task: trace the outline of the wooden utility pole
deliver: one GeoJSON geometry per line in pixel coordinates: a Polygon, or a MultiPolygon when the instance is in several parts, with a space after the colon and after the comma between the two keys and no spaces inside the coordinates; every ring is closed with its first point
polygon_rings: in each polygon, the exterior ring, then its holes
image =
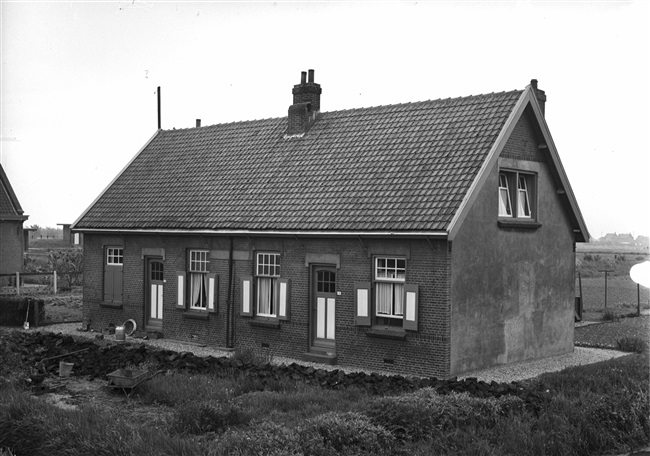
{"type": "Polygon", "coordinates": [[[599,270],[599,272],[604,272],[605,274],[605,308],[607,308],[608,284],[608,273],[610,272],[614,272],[614,269],[602,269],[604,270],[599,270]]]}

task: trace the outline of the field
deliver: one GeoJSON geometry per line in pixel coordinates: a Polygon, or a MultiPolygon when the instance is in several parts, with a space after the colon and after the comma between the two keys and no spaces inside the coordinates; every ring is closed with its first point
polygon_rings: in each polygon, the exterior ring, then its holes
{"type": "MultiPolygon", "coordinates": [[[[583,315],[583,320],[601,320],[606,312],[610,312],[614,315],[619,316],[628,315],[637,312],[637,306],[646,311],[650,309],[650,289],[640,286],[637,293],[637,284],[631,280],[629,273],[631,267],[650,258],[648,254],[642,251],[617,248],[609,248],[589,246],[580,246],[576,254],[576,272],[580,277],[582,283],[583,315]],[[607,287],[605,285],[605,274],[602,270],[610,270],[607,279],[607,287]],[[605,292],[607,288],[607,306],[605,302],[605,292]]],[[[580,296],[580,281],[576,276],[576,296],[580,296]]]]}

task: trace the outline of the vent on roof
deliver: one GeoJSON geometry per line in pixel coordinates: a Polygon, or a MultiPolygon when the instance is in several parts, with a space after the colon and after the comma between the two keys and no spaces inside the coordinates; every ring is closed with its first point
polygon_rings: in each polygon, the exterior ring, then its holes
{"type": "Polygon", "coordinates": [[[287,136],[292,136],[301,135],[307,132],[316,120],[316,115],[320,110],[320,96],[322,92],[320,85],[314,82],[314,70],[309,70],[309,78],[307,81],[307,72],[301,72],[301,83],[294,86],[293,91],[293,104],[289,107],[288,114],[287,136]]]}
{"type": "Polygon", "coordinates": [[[539,105],[541,109],[542,114],[545,115],[545,108],[546,96],[544,91],[540,89],[538,89],[538,80],[536,79],[532,79],[531,81],[531,85],[536,95],[537,100],[539,105]]]}

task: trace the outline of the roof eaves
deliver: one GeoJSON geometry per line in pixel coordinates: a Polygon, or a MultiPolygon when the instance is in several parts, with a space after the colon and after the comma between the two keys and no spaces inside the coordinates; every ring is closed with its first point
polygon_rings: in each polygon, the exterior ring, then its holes
{"type": "Polygon", "coordinates": [[[585,222],[572,189],[565,170],[561,162],[558,151],[555,145],[547,123],[535,96],[531,86],[527,86],[527,90],[530,90],[532,100],[531,105],[535,116],[537,120],[548,149],[552,161],[562,186],[561,191],[562,189],[565,193],[577,224],[580,236],[578,242],[589,242],[590,236],[585,222]]]}

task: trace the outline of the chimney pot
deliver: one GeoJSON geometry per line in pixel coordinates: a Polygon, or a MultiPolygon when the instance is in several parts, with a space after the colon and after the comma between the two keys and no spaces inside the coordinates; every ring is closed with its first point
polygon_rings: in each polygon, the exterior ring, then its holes
{"type": "Polygon", "coordinates": [[[307,76],[307,72],[301,72],[301,83],[294,86],[292,91],[293,97],[293,103],[289,108],[287,134],[292,135],[306,133],[316,120],[318,111],[320,113],[320,97],[322,90],[319,84],[314,83],[314,70],[309,70],[309,82],[306,81],[307,76]]]}
{"type": "Polygon", "coordinates": [[[543,116],[545,116],[545,105],[547,98],[544,91],[538,88],[538,80],[533,78],[530,82],[530,84],[534,92],[541,110],[543,116]]]}
{"type": "Polygon", "coordinates": [[[196,127],[201,127],[201,119],[196,119],[196,127]]]}

